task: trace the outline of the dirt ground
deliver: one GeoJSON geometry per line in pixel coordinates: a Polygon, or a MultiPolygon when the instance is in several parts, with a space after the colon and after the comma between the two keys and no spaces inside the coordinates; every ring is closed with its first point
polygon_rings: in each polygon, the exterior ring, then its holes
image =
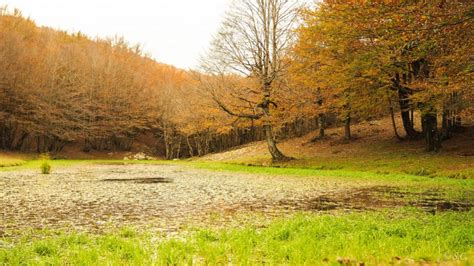
{"type": "MultiPolygon", "coordinates": [[[[326,137],[322,140],[312,142],[311,140],[318,136],[318,131],[312,132],[302,137],[284,140],[279,141],[279,148],[287,155],[297,158],[326,157],[365,156],[375,154],[409,152],[422,152],[424,148],[424,139],[413,141],[401,141],[396,138],[393,132],[391,121],[388,117],[380,120],[355,124],[351,128],[353,138],[350,142],[344,141],[344,128],[340,126],[331,127],[326,130],[326,137]]],[[[266,142],[262,141],[237,147],[228,151],[204,156],[202,160],[215,161],[246,161],[253,158],[270,158],[267,147],[266,142]]],[[[469,126],[458,130],[461,132],[453,132],[450,139],[444,141],[442,145],[442,151],[440,154],[452,156],[474,156],[474,125],[469,126]]],[[[398,124],[398,130],[402,135],[401,120],[397,118],[398,124]]],[[[420,130],[421,124],[416,126],[420,130]]]]}
{"type": "Polygon", "coordinates": [[[15,172],[0,172],[0,235],[8,236],[24,229],[45,229],[69,228],[91,231],[100,230],[111,227],[138,226],[142,228],[152,228],[165,232],[175,232],[188,225],[208,225],[214,223],[221,225],[234,222],[237,215],[246,214],[260,214],[264,217],[273,217],[293,213],[297,211],[328,211],[339,209],[353,211],[368,209],[414,205],[432,210],[445,209],[463,210],[473,207],[462,203],[445,202],[435,193],[423,195],[409,195],[394,188],[376,186],[368,182],[345,182],[323,178],[280,176],[270,176],[200,170],[181,165],[108,165],[90,164],[58,169],[51,175],[41,175],[32,170],[23,170],[15,172]],[[417,198],[416,205],[400,199],[417,198]]]}
{"type": "Polygon", "coordinates": [[[242,174],[213,172],[172,165],[89,165],[58,169],[52,175],[40,175],[36,171],[0,172],[0,232],[26,228],[53,228],[70,227],[84,229],[96,229],[112,224],[119,227],[126,225],[149,225],[167,230],[173,230],[190,223],[195,224],[208,219],[211,214],[230,218],[235,213],[249,211],[258,211],[265,214],[271,215],[296,209],[298,205],[294,203],[305,197],[317,197],[329,192],[342,190],[347,185],[333,181],[321,181],[304,178],[257,176],[242,174]],[[280,203],[287,199],[288,204],[280,203]]]}

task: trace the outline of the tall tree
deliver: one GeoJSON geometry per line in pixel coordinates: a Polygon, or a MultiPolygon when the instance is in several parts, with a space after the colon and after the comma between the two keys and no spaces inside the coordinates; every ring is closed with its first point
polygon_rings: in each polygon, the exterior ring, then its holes
{"type": "MultiPolygon", "coordinates": [[[[443,114],[443,126],[447,127],[462,108],[471,105],[468,98],[472,89],[473,74],[472,67],[474,3],[468,0],[402,1],[337,1],[327,0],[303,12],[303,25],[298,29],[299,41],[295,49],[296,59],[303,70],[301,75],[312,88],[320,87],[327,93],[325,98],[337,100],[335,106],[340,106],[352,115],[360,116],[374,113],[381,106],[380,99],[397,96],[404,128],[409,138],[425,137],[427,151],[438,150],[442,134],[437,130],[437,114],[443,114]],[[414,129],[413,110],[421,112],[423,134],[414,129]]],[[[387,104],[391,105],[390,98],[387,104]]]]}
{"type": "Polygon", "coordinates": [[[287,68],[285,57],[293,40],[293,30],[296,24],[298,3],[293,0],[244,0],[233,2],[229,11],[225,17],[221,28],[213,41],[208,55],[203,61],[203,69],[209,74],[216,75],[231,74],[239,74],[254,80],[257,85],[246,93],[238,96],[239,100],[246,104],[252,103],[252,113],[247,113],[231,109],[224,100],[213,92],[213,98],[222,110],[233,116],[255,120],[262,120],[269,151],[274,161],[282,161],[290,159],[277,148],[273,130],[271,109],[278,107],[277,100],[273,98],[274,92],[278,88],[277,83],[285,77],[287,68]]]}

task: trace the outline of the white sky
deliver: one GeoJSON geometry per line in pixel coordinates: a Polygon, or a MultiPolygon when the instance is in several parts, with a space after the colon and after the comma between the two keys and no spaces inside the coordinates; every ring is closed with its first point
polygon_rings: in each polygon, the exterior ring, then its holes
{"type": "Polygon", "coordinates": [[[117,35],[122,36],[132,44],[139,43],[143,45],[145,52],[150,53],[157,61],[173,65],[182,68],[191,68],[197,65],[200,56],[208,46],[213,34],[217,32],[222,16],[231,0],[228,0],[95,0],[0,0],[0,6],[7,5],[10,10],[14,8],[20,9],[25,17],[30,17],[39,25],[74,32],[80,31],[92,37],[111,37],[117,35]]]}

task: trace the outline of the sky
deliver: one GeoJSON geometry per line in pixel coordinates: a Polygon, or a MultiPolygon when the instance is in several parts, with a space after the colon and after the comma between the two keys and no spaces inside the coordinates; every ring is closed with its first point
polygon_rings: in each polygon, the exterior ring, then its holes
{"type": "Polygon", "coordinates": [[[23,16],[32,18],[39,26],[46,26],[71,32],[81,31],[91,37],[105,37],[122,36],[132,44],[140,44],[144,46],[144,51],[148,53],[157,61],[186,69],[197,67],[199,59],[209,45],[213,35],[217,32],[222,18],[231,0],[95,0],[0,0],[0,6],[8,5],[9,10],[16,8],[21,10],[23,16]]]}

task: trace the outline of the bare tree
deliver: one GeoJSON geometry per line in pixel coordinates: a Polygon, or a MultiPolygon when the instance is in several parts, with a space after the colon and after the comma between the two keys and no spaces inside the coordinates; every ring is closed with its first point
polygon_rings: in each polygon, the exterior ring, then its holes
{"type": "Polygon", "coordinates": [[[294,38],[293,31],[297,18],[298,1],[294,0],[242,0],[234,1],[225,17],[221,28],[213,41],[208,55],[203,61],[203,68],[208,74],[221,76],[231,74],[239,74],[256,80],[258,84],[256,89],[248,89],[248,93],[240,93],[237,100],[241,101],[243,104],[254,103],[251,113],[232,109],[214,90],[210,90],[213,98],[220,108],[231,116],[256,120],[262,119],[269,151],[274,161],[284,161],[289,159],[278,148],[274,137],[271,116],[271,108],[277,108],[277,103],[272,97],[274,90],[278,88],[277,83],[283,79],[286,74],[287,64],[286,56],[294,38]]]}

